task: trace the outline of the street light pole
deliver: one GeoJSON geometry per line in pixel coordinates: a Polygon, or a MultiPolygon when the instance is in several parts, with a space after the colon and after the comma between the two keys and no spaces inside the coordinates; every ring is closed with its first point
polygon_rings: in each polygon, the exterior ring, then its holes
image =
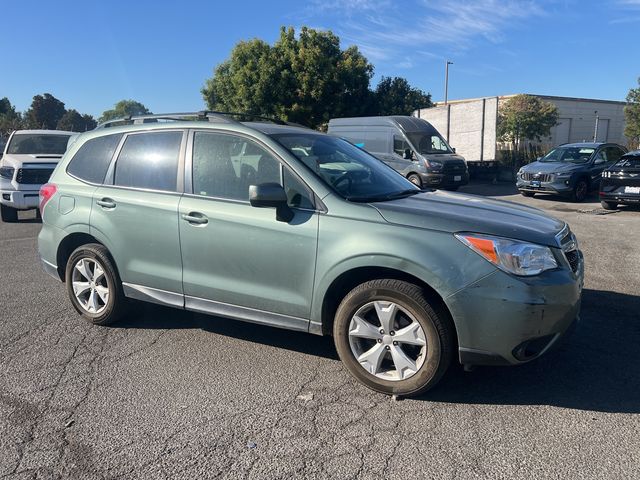
{"type": "Polygon", "coordinates": [[[445,74],[445,87],[444,104],[447,105],[448,97],[448,75],[449,65],[453,64],[454,63],[446,59],[445,74]]]}

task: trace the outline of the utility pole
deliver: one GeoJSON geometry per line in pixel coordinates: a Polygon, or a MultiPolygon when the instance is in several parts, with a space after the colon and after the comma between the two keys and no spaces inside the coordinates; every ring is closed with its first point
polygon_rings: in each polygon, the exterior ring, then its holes
{"type": "Polygon", "coordinates": [[[594,131],[593,142],[596,142],[597,140],[599,121],[598,111],[596,109],[595,114],[595,127],[594,131]]]}
{"type": "Polygon", "coordinates": [[[445,87],[444,104],[447,105],[448,97],[448,75],[449,65],[453,64],[454,63],[446,59],[445,72],[445,87]]]}

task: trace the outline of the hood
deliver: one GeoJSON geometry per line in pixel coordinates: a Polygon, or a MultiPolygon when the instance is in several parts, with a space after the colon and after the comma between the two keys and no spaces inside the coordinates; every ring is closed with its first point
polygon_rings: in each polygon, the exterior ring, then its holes
{"type": "Polygon", "coordinates": [[[421,193],[407,198],[384,202],[371,203],[387,222],[414,227],[451,232],[471,232],[516,239],[549,246],[557,246],[556,235],[565,226],[565,222],[547,215],[540,210],[515,203],[478,196],[439,191],[421,193]]]}
{"type": "Polygon", "coordinates": [[[423,157],[429,160],[435,160],[443,162],[454,160],[459,161],[465,161],[464,157],[453,153],[446,153],[444,154],[419,154],[423,157]]]}
{"type": "Polygon", "coordinates": [[[40,164],[49,164],[56,165],[62,157],[62,155],[42,154],[43,155],[33,154],[4,154],[0,162],[3,166],[7,166],[17,168],[21,168],[23,164],[29,164],[33,163],[40,164]]]}
{"type": "Polygon", "coordinates": [[[558,173],[578,171],[583,169],[587,163],[577,164],[565,162],[544,162],[536,161],[522,167],[522,171],[530,173],[558,173]]]}

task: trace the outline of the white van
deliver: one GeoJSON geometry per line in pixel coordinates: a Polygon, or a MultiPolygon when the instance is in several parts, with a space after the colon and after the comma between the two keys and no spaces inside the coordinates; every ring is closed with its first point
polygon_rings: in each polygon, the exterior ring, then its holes
{"type": "Polygon", "coordinates": [[[376,117],[358,117],[330,119],[328,133],[345,139],[369,152],[393,168],[421,188],[440,188],[455,190],[469,181],[469,172],[464,158],[457,154],[430,123],[420,118],[405,116],[380,116],[376,117]]]}

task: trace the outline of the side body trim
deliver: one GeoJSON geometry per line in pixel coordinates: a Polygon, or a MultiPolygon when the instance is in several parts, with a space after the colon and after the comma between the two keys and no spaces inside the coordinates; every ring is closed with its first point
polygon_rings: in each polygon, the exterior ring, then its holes
{"type": "Polygon", "coordinates": [[[181,294],[153,288],[122,282],[123,288],[125,296],[134,299],[158,304],[176,307],[180,308],[184,308],[184,296],[181,294]]]}

